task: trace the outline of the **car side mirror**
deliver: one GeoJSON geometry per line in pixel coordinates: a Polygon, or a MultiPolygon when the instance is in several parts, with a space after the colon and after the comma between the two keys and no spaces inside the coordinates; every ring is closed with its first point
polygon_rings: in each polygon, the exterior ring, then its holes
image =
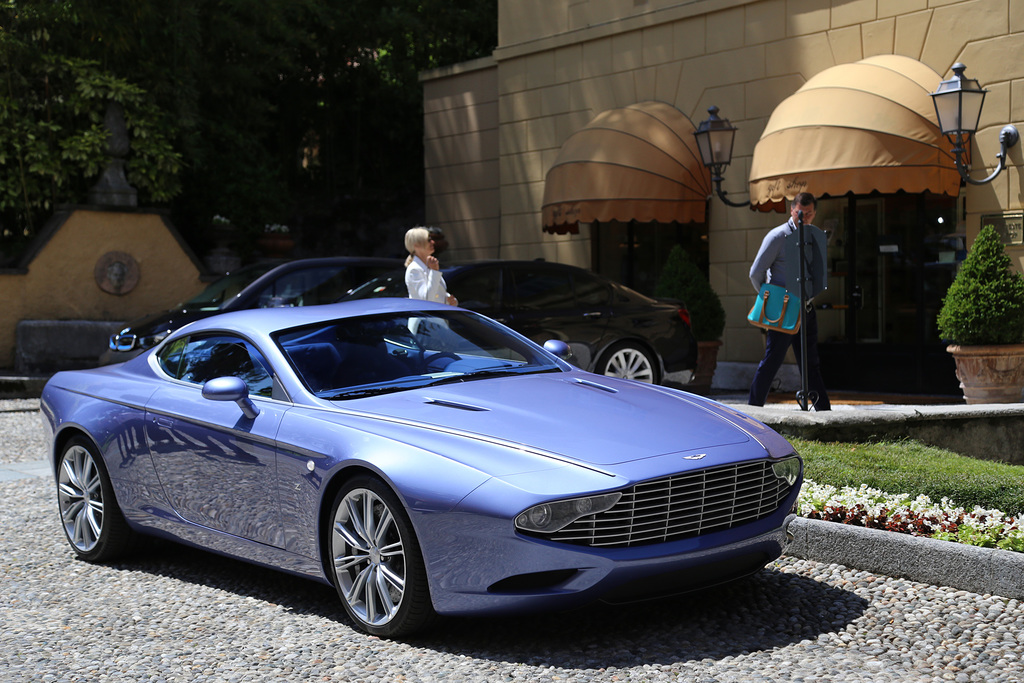
{"type": "Polygon", "coordinates": [[[572,355],[572,351],[568,344],[564,341],[552,339],[547,341],[543,344],[544,349],[551,353],[560,359],[567,362],[572,355]]]}
{"type": "Polygon", "coordinates": [[[202,396],[207,399],[215,401],[232,401],[236,403],[246,418],[253,420],[259,415],[259,409],[249,397],[248,387],[242,379],[232,376],[213,378],[204,384],[202,390],[202,396]]]}

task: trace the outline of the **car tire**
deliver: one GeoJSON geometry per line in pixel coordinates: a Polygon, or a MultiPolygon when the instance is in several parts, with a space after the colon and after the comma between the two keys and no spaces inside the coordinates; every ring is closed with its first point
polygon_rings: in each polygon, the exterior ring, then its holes
{"type": "Polygon", "coordinates": [[[57,487],[58,505],[65,536],[74,551],[80,559],[91,562],[103,562],[118,558],[129,547],[133,534],[118,505],[106,466],[92,442],[79,435],[68,441],[60,456],[57,471],[57,487]]]}
{"type": "Polygon", "coordinates": [[[360,629],[374,635],[385,637],[407,636],[425,627],[436,616],[431,604],[426,573],[421,551],[410,521],[399,499],[383,481],[371,476],[359,476],[347,482],[338,492],[332,508],[329,544],[331,577],[347,613],[360,629]]]}
{"type": "Polygon", "coordinates": [[[657,384],[659,379],[657,365],[654,359],[648,352],[639,346],[628,342],[621,342],[611,347],[602,357],[596,370],[600,374],[653,384],[657,384]]]}

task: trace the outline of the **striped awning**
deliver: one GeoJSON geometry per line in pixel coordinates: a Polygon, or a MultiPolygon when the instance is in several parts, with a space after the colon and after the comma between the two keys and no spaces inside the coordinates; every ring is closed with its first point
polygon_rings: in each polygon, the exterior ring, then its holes
{"type": "Polygon", "coordinates": [[[933,69],[912,58],[895,55],[882,55],[830,68],[809,79],[802,87],[775,109],[753,153],[750,180],[750,201],[755,208],[765,211],[785,209],[785,202],[804,190],[817,195],[841,196],[846,194],[893,193],[901,190],[911,193],[931,192],[952,195],[959,193],[960,179],[949,144],[941,134],[930,94],[942,79],[933,69]]]}
{"type": "Polygon", "coordinates": [[[701,161],[693,133],[695,129],[688,117],[676,108],[663,102],[646,101],[626,107],[603,112],[565,141],[546,177],[542,209],[544,230],[553,234],[578,233],[580,223],[618,221],[704,223],[708,196],[711,192],[710,174],[701,161]]]}

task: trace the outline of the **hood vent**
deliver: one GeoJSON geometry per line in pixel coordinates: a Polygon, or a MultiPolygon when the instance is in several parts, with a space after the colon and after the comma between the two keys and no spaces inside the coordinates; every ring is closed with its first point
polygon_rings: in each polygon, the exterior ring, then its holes
{"type": "Polygon", "coordinates": [[[464,403],[440,399],[428,398],[424,402],[431,405],[436,405],[463,410],[479,412],[482,411],[489,411],[489,409],[464,403]]]}
{"type": "Polygon", "coordinates": [[[618,390],[599,383],[577,377],[572,380],[574,383],[585,386],[598,389],[612,394],[618,393],[618,390]]]}

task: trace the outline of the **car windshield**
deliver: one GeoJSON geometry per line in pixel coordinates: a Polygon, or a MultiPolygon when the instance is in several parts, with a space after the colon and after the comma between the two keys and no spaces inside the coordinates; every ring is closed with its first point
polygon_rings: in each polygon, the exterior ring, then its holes
{"type": "Polygon", "coordinates": [[[379,315],[330,321],[278,333],[274,338],[308,389],[318,397],[333,400],[351,399],[429,386],[503,376],[562,371],[562,366],[549,355],[485,317],[465,311],[453,310],[379,315]]]}
{"type": "Polygon", "coordinates": [[[223,276],[212,283],[201,292],[181,305],[182,309],[189,312],[218,310],[226,303],[232,300],[241,290],[264,274],[278,265],[280,263],[261,263],[248,266],[223,276]]]}

